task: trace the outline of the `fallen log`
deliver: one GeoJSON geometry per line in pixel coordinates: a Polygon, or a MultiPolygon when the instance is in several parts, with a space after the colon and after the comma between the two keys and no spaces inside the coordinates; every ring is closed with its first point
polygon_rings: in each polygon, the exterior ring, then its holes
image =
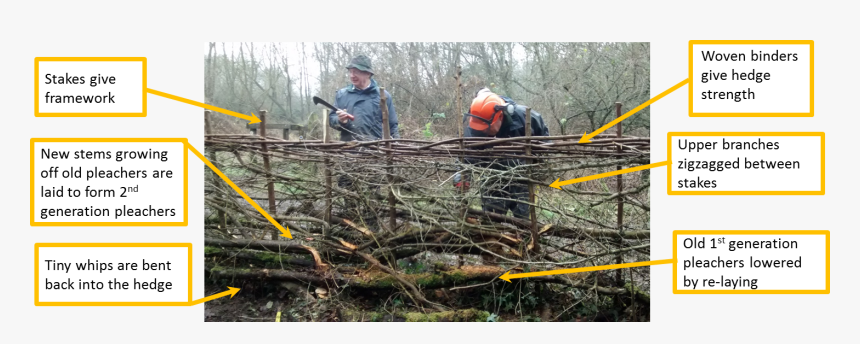
{"type": "MultiPolygon", "coordinates": [[[[206,266],[206,270],[214,277],[221,278],[254,279],[301,282],[330,287],[334,286],[359,288],[364,289],[388,289],[395,288],[400,285],[398,280],[387,273],[377,270],[373,270],[353,275],[347,275],[336,273],[298,272],[276,269],[242,269],[219,266],[210,267],[206,266]]],[[[464,265],[463,267],[428,273],[410,274],[398,274],[401,278],[422,289],[434,289],[469,286],[479,283],[490,282],[509,283],[497,278],[508,270],[501,267],[479,265],[475,266],[464,265]]],[[[608,295],[633,294],[640,302],[649,302],[649,294],[636,288],[631,292],[630,288],[597,285],[585,279],[573,280],[560,276],[543,276],[517,280],[519,282],[550,283],[564,285],[579,289],[593,289],[599,293],[608,295]]]]}
{"type": "MultiPolygon", "coordinates": [[[[301,272],[277,269],[253,269],[233,268],[221,266],[207,266],[206,271],[216,278],[258,279],[284,281],[291,281],[309,283],[320,286],[347,285],[357,288],[370,289],[387,289],[396,287],[401,283],[398,279],[385,272],[377,270],[368,271],[354,275],[344,275],[337,273],[328,273],[324,274],[309,272],[301,272]]],[[[408,274],[398,274],[398,277],[419,288],[432,289],[449,287],[464,286],[471,282],[482,282],[491,281],[507,271],[501,267],[483,266],[463,266],[460,268],[430,273],[408,274]]]]}
{"type": "Polygon", "coordinates": [[[267,250],[278,253],[300,253],[311,254],[314,260],[317,269],[326,269],[330,266],[323,262],[319,253],[315,248],[309,246],[298,244],[289,244],[285,242],[264,240],[253,240],[243,239],[227,240],[212,238],[205,238],[204,242],[207,246],[220,247],[250,248],[267,250]]]}
{"type": "Polygon", "coordinates": [[[257,261],[264,263],[271,263],[309,268],[313,268],[315,264],[314,260],[299,259],[291,257],[285,254],[254,250],[241,250],[237,251],[231,250],[227,250],[216,247],[206,246],[204,250],[206,257],[233,258],[243,259],[257,261]]]}
{"type": "Polygon", "coordinates": [[[433,308],[440,312],[447,310],[442,306],[426,299],[421,291],[410,281],[404,278],[405,275],[401,274],[382,264],[371,256],[367,254],[359,252],[355,252],[370,264],[385,272],[390,277],[396,280],[406,289],[408,289],[414,299],[422,304],[433,308]]]}
{"type": "Polygon", "coordinates": [[[380,312],[365,312],[348,309],[343,309],[339,311],[339,317],[341,321],[356,322],[486,322],[491,313],[472,309],[467,309],[437,312],[424,313],[418,312],[396,312],[392,314],[380,312]]]}
{"type": "Polygon", "coordinates": [[[335,275],[329,275],[324,277],[317,274],[277,269],[255,269],[233,268],[228,268],[221,266],[207,266],[206,271],[214,278],[258,279],[282,281],[288,281],[308,283],[319,286],[331,286],[346,282],[346,280],[335,275]]]}

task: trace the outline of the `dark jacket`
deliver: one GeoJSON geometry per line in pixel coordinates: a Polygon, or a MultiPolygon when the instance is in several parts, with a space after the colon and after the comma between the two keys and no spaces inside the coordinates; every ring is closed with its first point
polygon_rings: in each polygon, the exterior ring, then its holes
{"type": "MultiPolygon", "coordinates": [[[[502,99],[509,103],[514,104],[515,110],[510,118],[505,118],[504,121],[495,137],[500,138],[520,137],[525,136],[525,118],[526,106],[517,104],[507,97],[502,97],[502,99]]],[[[524,163],[521,159],[503,159],[490,162],[488,159],[476,158],[467,158],[465,162],[485,167],[490,167],[498,169],[515,166],[524,163]]],[[[541,115],[532,109],[531,114],[531,124],[532,136],[549,136],[549,131],[543,120],[541,115]]],[[[468,125],[468,117],[465,115],[464,132],[464,137],[487,137],[483,133],[471,129],[468,125]]],[[[485,146],[476,149],[485,149],[489,147],[485,146]]]]}
{"type": "MultiPolygon", "coordinates": [[[[329,115],[329,122],[331,127],[341,131],[341,141],[351,141],[355,140],[362,141],[383,139],[382,129],[383,123],[380,105],[380,94],[376,80],[372,79],[369,87],[363,90],[358,90],[351,85],[336,91],[334,106],[353,115],[355,119],[344,124],[339,122],[335,111],[331,111],[329,115]]],[[[391,95],[385,91],[389,116],[389,125],[392,138],[400,138],[398,130],[398,118],[393,103],[391,95]]]]}

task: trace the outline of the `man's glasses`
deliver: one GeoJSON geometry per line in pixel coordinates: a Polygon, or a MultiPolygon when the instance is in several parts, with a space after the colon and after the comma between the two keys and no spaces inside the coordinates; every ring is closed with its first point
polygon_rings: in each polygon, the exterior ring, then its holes
{"type": "Polygon", "coordinates": [[[349,69],[345,76],[350,77],[354,75],[360,75],[369,74],[369,73],[353,68],[351,69],[349,69]]]}

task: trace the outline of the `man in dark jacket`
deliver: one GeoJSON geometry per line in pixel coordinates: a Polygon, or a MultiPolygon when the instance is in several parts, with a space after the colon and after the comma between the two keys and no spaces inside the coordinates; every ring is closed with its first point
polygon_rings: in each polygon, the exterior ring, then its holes
{"type": "MultiPolygon", "coordinates": [[[[372,77],[374,73],[372,67],[370,59],[364,55],[358,55],[346,66],[352,85],[348,86],[337,91],[334,105],[341,111],[331,111],[329,117],[330,127],[341,131],[341,141],[347,141],[357,140],[362,141],[383,139],[383,122],[380,104],[380,93],[376,82],[372,77]]],[[[390,133],[392,138],[399,138],[397,114],[394,107],[391,95],[385,90],[387,109],[388,107],[390,133]]]]}
{"type": "MultiPolygon", "coordinates": [[[[334,106],[341,110],[329,112],[329,123],[332,128],[341,131],[341,141],[363,141],[383,139],[383,120],[381,107],[380,90],[376,82],[372,77],[374,73],[370,59],[364,55],[358,55],[346,66],[351,85],[336,91],[334,106]]],[[[368,192],[366,185],[362,186],[360,166],[346,164],[341,166],[343,173],[338,178],[338,186],[351,191],[359,193],[368,192]]],[[[358,200],[344,197],[344,210],[349,217],[356,222],[367,213],[358,200]]],[[[390,134],[392,138],[400,138],[398,130],[398,119],[391,95],[385,90],[387,110],[388,108],[390,134]]],[[[367,220],[372,220],[372,216],[367,216],[367,220]]]]}
{"type": "MultiPolygon", "coordinates": [[[[466,117],[464,137],[488,137],[505,138],[525,136],[526,106],[517,104],[510,98],[497,95],[485,88],[478,91],[466,117]]],[[[483,210],[505,215],[509,209],[517,218],[529,219],[528,192],[528,186],[520,182],[515,182],[498,177],[492,177],[484,181],[481,189],[483,210]]],[[[466,162],[479,167],[503,171],[525,163],[524,159],[503,159],[467,158],[466,162]]],[[[549,136],[548,129],[539,113],[531,110],[531,136],[549,136]]]]}

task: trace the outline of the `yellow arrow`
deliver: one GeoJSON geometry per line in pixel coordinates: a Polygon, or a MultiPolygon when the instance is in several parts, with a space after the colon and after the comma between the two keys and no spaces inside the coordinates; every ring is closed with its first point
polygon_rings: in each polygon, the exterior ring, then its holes
{"type": "Polygon", "coordinates": [[[292,239],[289,229],[282,226],[246,194],[214,165],[202,154],[191,145],[186,143],[188,149],[192,151],[197,156],[240,195],[259,212],[272,224],[281,231],[280,236],[286,237],[292,239]]]}
{"type": "Polygon", "coordinates": [[[564,181],[560,181],[560,178],[548,186],[561,190],[562,186],[603,178],[647,169],[663,166],[669,165],[670,161],[661,162],[645,165],[619,170],[573,179],[564,181]]]}
{"type": "Polygon", "coordinates": [[[149,93],[170,99],[188,104],[193,105],[228,115],[240,118],[249,121],[249,124],[259,123],[261,120],[253,114],[250,116],[224,109],[213,106],[177,96],[159,91],[148,88],[145,90],[149,93]]]}
{"type": "Polygon", "coordinates": [[[686,79],[681,82],[661,93],[655,97],[640,105],[621,116],[603,126],[590,134],[584,133],[583,137],[580,139],[579,143],[589,143],[591,138],[608,129],[614,126],[630,116],[641,110],[688,83],[690,79],[686,79]]]}
{"type": "Polygon", "coordinates": [[[234,295],[240,291],[240,288],[227,287],[229,290],[200,299],[188,302],[187,306],[191,306],[210,301],[219,298],[230,295],[231,300],[234,295]]]}
{"type": "Polygon", "coordinates": [[[515,274],[511,275],[509,270],[499,278],[508,282],[512,279],[563,274],[582,272],[606,270],[636,267],[666,264],[674,264],[676,259],[666,259],[662,260],[629,263],[608,265],[577,268],[553,270],[515,274]]]}

